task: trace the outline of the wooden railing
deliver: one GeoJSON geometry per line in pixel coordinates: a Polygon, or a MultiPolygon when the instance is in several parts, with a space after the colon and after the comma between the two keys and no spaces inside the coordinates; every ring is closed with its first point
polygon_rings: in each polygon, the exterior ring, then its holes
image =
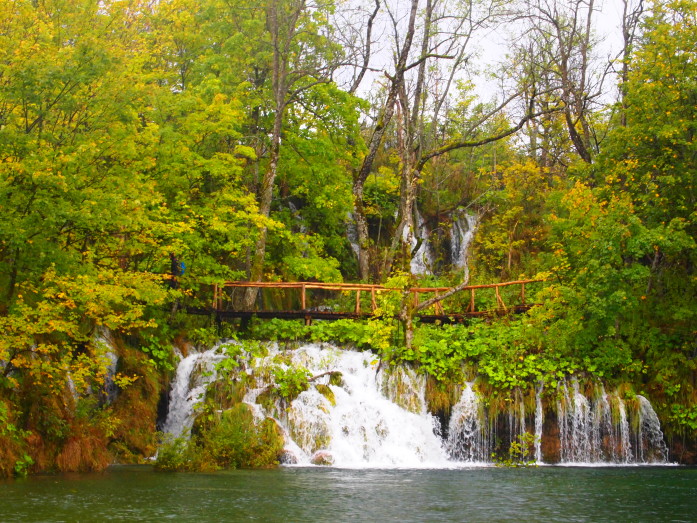
{"type": "MultiPolygon", "coordinates": [[[[403,289],[386,287],[382,285],[370,284],[341,283],[299,282],[252,282],[236,281],[214,286],[214,295],[212,305],[213,310],[221,312],[224,308],[223,297],[226,288],[290,289],[300,289],[300,309],[298,313],[308,311],[308,290],[317,290],[351,292],[356,292],[354,311],[346,314],[362,315],[361,302],[362,293],[370,293],[371,314],[377,309],[377,294],[387,292],[404,292],[403,289]]],[[[457,293],[470,291],[469,302],[465,311],[454,311],[446,313],[441,302],[434,303],[434,309],[437,316],[444,316],[449,314],[470,315],[484,314],[486,311],[476,311],[475,295],[476,291],[486,289],[494,289],[496,302],[496,311],[507,312],[511,309],[518,310],[522,308],[528,308],[526,301],[526,285],[542,281],[540,280],[520,280],[500,283],[466,286],[457,293]],[[501,295],[500,288],[520,285],[519,304],[508,306],[501,295]]],[[[439,295],[450,291],[451,287],[413,287],[406,291],[413,295],[415,305],[420,303],[420,295],[427,294],[439,295]]]]}

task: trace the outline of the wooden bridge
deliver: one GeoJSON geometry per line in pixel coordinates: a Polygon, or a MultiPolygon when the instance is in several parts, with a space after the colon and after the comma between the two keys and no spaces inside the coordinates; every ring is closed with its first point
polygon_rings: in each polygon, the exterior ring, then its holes
{"type": "MultiPolygon", "coordinates": [[[[228,320],[234,318],[302,318],[309,325],[313,319],[332,320],[345,318],[358,319],[373,316],[378,308],[378,296],[383,293],[409,293],[413,298],[415,306],[421,302],[422,297],[431,298],[450,292],[452,287],[414,287],[407,290],[372,284],[304,282],[250,282],[236,281],[214,286],[214,295],[211,310],[198,309],[189,311],[196,313],[215,314],[218,320],[228,320]],[[263,293],[261,305],[252,310],[236,308],[235,303],[240,301],[236,292],[248,288],[257,288],[263,293]],[[326,305],[332,294],[342,297],[331,305],[326,305]],[[281,296],[271,296],[272,291],[281,291],[281,296]],[[346,297],[355,292],[355,298],[346,297]]],[[[425,323],[460,323],[471,317],[493,316],[525,312],[533,305],[526,302],[526,286],[542,280],[520,280],[500,283],[467,286],[415,316],[425,323]]]]}

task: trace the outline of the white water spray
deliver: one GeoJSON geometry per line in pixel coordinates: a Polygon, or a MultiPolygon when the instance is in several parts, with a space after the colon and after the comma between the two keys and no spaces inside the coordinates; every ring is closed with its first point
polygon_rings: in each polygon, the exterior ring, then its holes
{"type": "Polygon", "coordinates": [[[450,457],[457,461],[472,463],[489,461],[491,452],[488,432],[483,424],[484,417],[478,395],[474,389],[472,383],[468,383],[463,389],[459,402],[453,407],[448,430],[448,439],[446,443],[446,449],[450,457]]]}
{"type": "MultiPolygon", "coordinates": [[[[434,430],[437,421],[423,409],[423,380],[419,383],[412,380],[408,372],[381,379],[377,371],[378,361],[373,354],[339,350],[314,344],[310,344],[290,353],[293,363],[305,365],[314,376],[327,372],[341,372],[342,386],[329,384],[329,376],[319,379],[331,392],[329,399],[313,386],[303,392],[294,400],[284,415],[276,418],[290,440],[286,449],[289,453],[300,451],[292,461],[302,465],[314,462],[330,463],[340,467],[442,467],[448,465],[446,455],[434,430]],[[397,393],[399,376],[406,380],[410,395],[418,396],[418,400],[408,402],[417,412],[412,412],[389,400],[384,393],[390,394],[397,393]],[[419,386],[421,390],[412,390],[413,385],[419,386]]],[[[265,360],[269,361],[276,355],[272,352],[265,360]]]]}
{"type": "Polygon", "coordinates": [[[663,438],[663,434],[660,428],[660,422],[656,414],[649,401],[641,395],[636,396],[639,403],[639,407],[638,414],[639,418],[638,441],[638,461],[644,463],[662,463],[667,460],[668,450],[663,438]]]}
{"type": "Polygon", "coordinates": [[[417,275],[431,275],[434,263],[433,254],[431,251],[429,239],[430,233],[420,212],[415,208],[415,215],[416,221],[413,225],[413,231],[410,231],[408,226],[403,229],[403,241],[409,243],[413,255],[410,264],[411,273],[417,275]],[[414,252],[417,247],[418,244],[418,249],[414,252]]]}
{"type": "Polygon", "coordinates": [[[534,442],[535,454],[535,460],[538,464],[542,462],[542,453],[541,448],[542,434],[544,419],[542,400],[542,394],[544,387],[544,383],[540,382],[536,388],[535,393],[536,406],[535,413],[535,438],[534,442]]]}
{"type": "Polygon", "coordinates": [[[223,359],[224,355],[219,353],[215,348],[204,352],[191,354],[181,360],[177,368],[177,372],[170,393],[168,414],[163,427],[163,432],[172,434],[176,437],[188,434],[194,421],[196,406],[202,401],[208,384],[215,380],[215,364],[223,359]]]}
{"type": "MultiPolygon", "coordinates": [[[[270,346],[268,356],[241,363],[251,382],[244,399],[249,404],[258,420],[273,416],[286,438],[283,462],[302,465],[331,464],[341,467],[450,467],[491,462],[492,453],[506,452],[506,443],[514,441],[532,425],[526,415],[523,393],[517,392],[504,412],[499,412],[482,402],[472,382],[464,385],[459,401],[451,409],[446,440],[441,439],[438,422],[427,410],[425,398],[425,378],[412,368],[399,366],[382,367],[373,353],[344,350],[324,344],[309,344],[293,350],[281,350],[275,345],[270,346]],[[270,368],[277,365],[304,366],[315,376],[309,387],[289,404],[267,393],[262,405],[257,402],[259,394],[275,386],[270,368]]],[[[647,399],[637,395],[636,408],[628,409],[617,393],[608,394],[600,383],[586,383],[583,388],[592,391],[584,395],[577,380],[559,384],[556,419],[558,423],[561,462],[567,464],[632,463],[666,463],[667,450],[657,417],[647,399]]],[[[163,429],[175,435],[187,435],[208,383],[214,379],[214,366],[225,357],[214,349],[206,352],[192,354],[180,361],[170,396],[170,409],[163,429]]],[[[534,429],[535,433],[534,455],[537,462],[542,463],[546,452],[542,439],[545,423],[542,382],[535,389],[534,429]]]]}
{"type": "Polygon", "coordinates": [[[479,215],[472,213],[461,213],[453,218],[451,236],[451,257],[453,269],[462,269],[467,268],[469,255],[469,247],[474,237],[479,220],[479,215]]]}

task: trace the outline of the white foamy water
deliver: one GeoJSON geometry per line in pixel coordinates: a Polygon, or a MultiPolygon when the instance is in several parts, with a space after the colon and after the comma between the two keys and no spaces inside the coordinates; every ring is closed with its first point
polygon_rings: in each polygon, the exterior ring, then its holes
{"type": "Polygon", "coordinates": [[[453,267],[457,269],[466,269],[468,264],[469,252],[470,245],[474,237],[479,220],[478,214],[463,213],[453,217],[451,236],[451,258],[453,267]]]}
{"type": "Polygon", "coordinates": [[[448,430],[448,439],[446,445],[449,456],[456,461],[471,463],[476,463],[489,461],[491,450],[491,440],[489,432],[482,423],[485,419],[481,403],[472,383],[468,383],[463,389],[459,402],[453,407],[448,430]]]}
{"type": "Polygon", "coordinates": [[[170,391],[168,415],[163,426],[163,432],[177,436],[188,435],[195,417],[195,408],[203,399],[208,384],[215,380],[215,364],[225,358],[214,348],[204,352],[191,354],[181,360],[177,368],[177,372],[170,391]]]}
{"type": "MultiPolygon", "coordinates": [[[[340,349],[327,344],[307,344],[293,350],[280,350],[277,345],[269,345],[269,355],[252,361],[245,360],[241,367],[251,378],[245,398],[259,421],[269,416],[276,420],[285,436],[284,463],[304,466],[318,464],[347,468],[449,468],[490,464],[494,452],[505,456],[508,442],[516,441],[529,430],[535,434],[534,455],[538,464],[543,462],[545,450],[541,442],[546,428],[541,383],[535,389],[535,409],[526,415],[523,392],[515,391],[505,412],[491,412],[487,402],[482,401],[473,383],[464,384],[459,401],[452,407],[445,440],[441,438],[438,420],[427,411],[425,396],[426,379],[414,369],[404,366],[383,366],[373,353],[340,349]],[[267,392],[274,386],[272,367],[306,367],[312,376],[326,375],[313,380],[308,389],[288,404],[267,392]],[[256,402],[262,393],[266,393],[263,405],[256,402]],[[342,378],[331,383],[329,373],[342,378]]],[[[565,465],[659,464],[666,462],[668,453],[656,414],[647,399],[638,395],[630,410],[618,394],[608,394],[600,383],[585,383],[586,396],[575,379],[559,384],[556,406],[560,448],[558,459],[565,465]]],[[[219,350],[191,354],[180,361],[170,395],[170,408],[163,430],[176,435],[188,435],[206,388],[215,378],[214,365],[225,357],[219,350]]],[[[551,412],[554,402],[546,407],[551,412]]]]}
{"type": "Polygon", "coordinates": [[[410,270],[412,274],[419,275],[431,275],[434,263],[434,259],[430,244],[430,232],[427,227],[424,219],[418,209],[415,209],[415,213],[416,223],[412,224],[413,230],[410,231],[408,226],[404,228],[402,233],[403,241],[408,242],[413,253],[410,263],[410,270]],[[419,246],[419,240],[421,240],[421,244],[419,246]],[[418,246],[417,251],[413,252],[418,246]]]}
{"type": "Polygon", "coordinates": [[[541,445],[544,417],[542,402],[542,393],[544,389],[544,385],[541,381],[536,388],[536,394],[535,399],[536,399],[535,422],[535,440],[534,444],[535,452],[535,460],[538,464],[542,462],[542,458],[541,445]]]}
{"type": "MultiPolygon", "coordinates": [[[[309,344],[293,352],[292,360],[307,367],[314,376],[329,371],[339,371],[342,376],[342,385],[329,385],[335,404],[313,387],[300,394],[278,420],[291,442],[286,449],[295,454],[296,464],[307,465],[320,455],[337,467],[443,467],[449,465],[441,440],[435,433],[436,419],[423,409],[423,380],[415,380],[408,373],[402,376],[410,395],[417,396],[411,401],[418,412],[410,411],[389,399],[385,394],[395,394],[399,377],[386,378],[377,369],[379,362],[372,353],[341,350],[309,344]],[[415,385],[421,390],[412,390],[415,385]]],[[[326,386],[329,382],[329,376],[318,380],[326,386]]],[[[273,352],[267,359],[274,358],[273,352]]]]}

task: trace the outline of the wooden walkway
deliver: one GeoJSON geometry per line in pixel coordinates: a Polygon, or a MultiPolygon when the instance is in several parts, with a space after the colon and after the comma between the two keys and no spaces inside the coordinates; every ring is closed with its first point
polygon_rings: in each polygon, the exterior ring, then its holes
{"type": "MultiPolygon", "coordinates": [[[[378,298],[381,293],[405,292],[400,289],[371,284],[305,282],[250,282],[236,281],[214,286],[214,294],[211,309],[193,309],[188,312],[203,314],[215,314],[217,319],[222,321],[237,318],[301,318],[309,325],[313,319],[332,320],[345,318],[358,319],[372,317],[378,308],[378,298]],[[250,310],[241,310],[234,307],[236,300],[235,292],[249,287],[259,289],[269,294],[270,290],[282,291],[281,302],[293,302],[293,306],[284,308],[272,307],[268,296],[262,302],[266,305],[250,310]],[[337,305],[329,306],[325,305],[330,296],[343,296],[341,304],[351,303],[350,310],[336,310],[337,305]],[[353,293],[356,297],[347,299],[347,294],[353,293]]],[[[526,285],[536,283],[541,280],[520,280],[493,284],[467,286],[455,294],[435,304],[429,309],[415,316],[425,323],[459,323],[473,317],[492,316],[523,312],[529,310],[532,305],[526,302],[526,285]],[[513,294],[506,288],[507,304],[502,296],[504,288],[519,287],[513,294]],[[475,296],[478,291],[480,300],[475,296]],[[510,303],[512,297],[516,303],[510,303]],[[481,296],[486,292],[489,296],[481,296]]],[[[405,291],[412,295],[415,304],[451,290],[449,287],[414,287],[405,291]]]]}

